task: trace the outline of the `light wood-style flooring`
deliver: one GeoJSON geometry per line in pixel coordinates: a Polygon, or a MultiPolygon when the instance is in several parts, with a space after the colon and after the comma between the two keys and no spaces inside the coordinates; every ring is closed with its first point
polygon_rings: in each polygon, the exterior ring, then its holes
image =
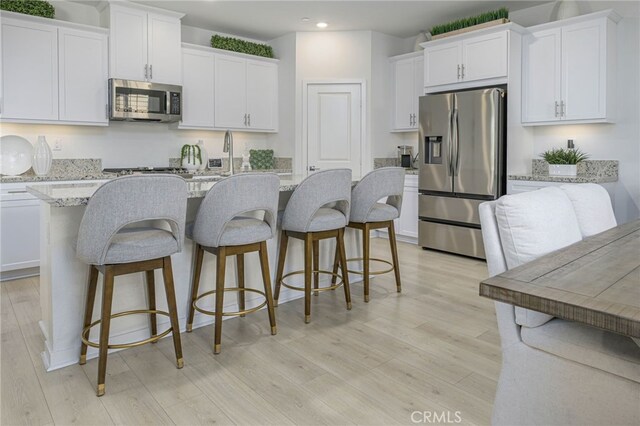
{"type": "MultiPolygon", "coordinates": [[[[304,425],[327,424],[413,424],[411,416],[414,411],[459,414],[464,424],[489,424],[501,357],[493,303],[478,296],[478,282],[487,276],[485,262],[423,250],[416,246],[398,243],[404,292],[396,294],[392,273],[373,279],[370,304],[363,303],[361,284],[352,285],[353,309],[346,312],[342,290],[325,292],[313,298],[311,324],[304,325],[302,299],[283,304],[277,309],[278,335],[270,336],[266,310],[223,322],[222,354],[212,355],[213,325],[182,334],[185,368],[176,370],[171,339],[109,355],[105,397],[95,397],[97,359],[48,373],[43,370],[40,354],[44,343],[38,324],[40,313],[38,277],[1,283],[1,425],[88,424],[173,424],[304,425]]],[[[389,258],[387,239],[372,239],[372,255],[389,258]]],[[[414,420],[422,418],[422,414],[414,414],[414,420]]]]}

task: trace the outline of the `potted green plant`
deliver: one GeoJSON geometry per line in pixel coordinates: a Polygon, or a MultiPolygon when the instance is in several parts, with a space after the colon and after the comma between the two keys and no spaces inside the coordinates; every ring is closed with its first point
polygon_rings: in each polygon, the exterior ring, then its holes
{"type": "Polygon", "coordinates": [[[556,176],[577,176],[577,164],[582,161],[586,160],[589,156],[588,154],[584,153],[577,149],[573,148],[559,148],[545,151],[541,156],[549,165],[549,175],[556,176]]]}
{"type": "Polygon", "coordinates": [[[201,149],[199,145],[194,145],[184,144],[181,149],[181,167],[185,168],[188,170],[197,170],[203,164],[202,159],[202,154],[201,149]]]}

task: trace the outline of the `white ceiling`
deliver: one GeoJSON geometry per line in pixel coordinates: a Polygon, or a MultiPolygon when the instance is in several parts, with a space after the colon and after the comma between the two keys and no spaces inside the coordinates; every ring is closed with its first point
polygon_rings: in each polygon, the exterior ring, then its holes
{"type": "Polygon", "coordinates": [[[420,31],[430,29],[433,25],[491,10],[504,6],[513,11],[549,2],[545,1],[373,1],[231,1],[205,0],[195,1],[189,0],[147,0],[133,2],[184,13],[183,24],[260,40],[269,40],[291,32],[308,31],[321,31],[314,25],[321,20],[330,24],[326,31],[373,30],[403,38],[415,35],[420,31]],[[305,16],[311,20],[305,23],[300,20],[305,16]]]}

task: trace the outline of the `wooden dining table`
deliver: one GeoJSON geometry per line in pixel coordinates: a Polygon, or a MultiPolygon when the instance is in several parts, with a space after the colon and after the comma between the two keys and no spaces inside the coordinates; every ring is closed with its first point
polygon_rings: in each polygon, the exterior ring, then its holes
{"type": "Polygon", "coordinates": [[[480,283],[480,295],[498,301],[545,313],[561,318],[583,323],[627,336],[640,338],[640,218],[598,234],[485,280],[480,283]]]}

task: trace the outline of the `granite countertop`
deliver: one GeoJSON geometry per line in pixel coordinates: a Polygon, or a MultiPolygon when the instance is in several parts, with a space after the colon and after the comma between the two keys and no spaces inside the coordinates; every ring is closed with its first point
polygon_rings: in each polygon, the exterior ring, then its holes
{"type": "MultiPolygon", "coordinates": [[[[53,183],[32,184],[27,186],[27,191],[41,200],[45,201],[53,207],[69,207],[86,205],[93,194],[103,184],[99,182],[92,182],[71,184],[59,183],[53,183]]],[[[188,188],[188,198],[201,198],[205,196],[208,191],[216,182],[220,181],[222,177],[210,180],[187,180],[188,188]]],[[[288,175],[286,176],[280,176],[280,192],[293,191],[306,176],[302,175],[288,175]]],[[[354,177],[354,182],[358,181],[354,177]]]]}
{"type": "Polygon", "coordinates": [[[616,182],[618,179],[618,160],[586,160],[578,164],[576,176],[552,176],[548,174],[548,164],[544,160],[534,159],[532,162],[532,173],[524,175],[508,175],[508,180],[533,181],[571,183],[601,183],[616,182]]]}

